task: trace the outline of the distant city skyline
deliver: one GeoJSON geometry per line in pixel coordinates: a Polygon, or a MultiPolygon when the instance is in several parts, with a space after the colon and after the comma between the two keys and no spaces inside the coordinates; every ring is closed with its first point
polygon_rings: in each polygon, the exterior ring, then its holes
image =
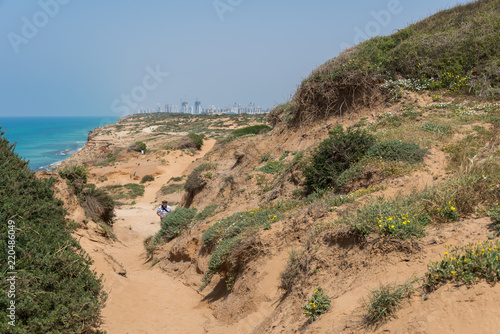
{"type": "Polygon", "coordinates": [[[266,109],[288,101],[295,92],[297,85],[317,67],[336,56],[344,49],[375,36],[388,35],[436,12],[463,2],[459,0],[426,0],[418,1],[390,0],[356,0],[345,2],[326,0],[264,0],[240,1],[216,0],[166,1],[161,0],[139,1],[0,0],[0,116],[87,116],[120,117],[136,112],[139,107],[155,108],[157,102],[175,104],[187,95],[194,109],[194,98],[221,108],[233,106],[234,100],[246,106],[252,101],[266,109]]]}
{"type": "Polygon", "coordinates": [[[261,114],[270,112],[272,108],[264,108],[251,102],[246,107],[236,102],[231,106],[223,106],[223,107],[212,105],[208,105],[204,106],[199,99],[195,99],[194,105],[190,105],[188,100],[186,99],[180,101],[180,105],[165,103],[163,106],[158,102],[155,108],[149,108],[139,107],[135,113],[151,113],[155,112],[176,113],[180,113],[197,115],[204,114],[244,114],[242,113],[251,114],[261,114]]]}

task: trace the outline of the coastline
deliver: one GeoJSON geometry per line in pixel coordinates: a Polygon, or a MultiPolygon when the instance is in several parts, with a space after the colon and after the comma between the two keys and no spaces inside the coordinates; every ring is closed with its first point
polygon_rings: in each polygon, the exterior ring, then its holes
{"type": "Polygon", "coordinates": [[[52,172],[56,172],[59,168],[66,160],[71,158],[73,155],[77,154],[84,149],[87,144],[86,142],[85,145],[77,149],[74,153],[67,155],[68,156],[64,159],[51,164],[46,167],[39,167],[41,168],[37,171],[45,171],[52,172]]]}
{"type": "Polygon", "coordinates": [[[0,125],[3,131],[5,131],[4,137],[15,145],[15,152],[25,160],[29,162],[28,167],[35,172],[42,171],[49,171],[54,170],[65,161],[81,151],[87,145],[89,134],[104,126],[111,124],[115,124],[120,119],[107,117],[105,118],[96,116],[64,117],[39,117],[33,118],[28,121],[25,117],[0,117],[0,125]]]}

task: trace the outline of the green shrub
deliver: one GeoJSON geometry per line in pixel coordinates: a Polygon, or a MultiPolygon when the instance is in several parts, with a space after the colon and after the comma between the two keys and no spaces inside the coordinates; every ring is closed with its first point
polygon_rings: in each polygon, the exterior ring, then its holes
{"type": "Polygon", "coordinates": [[[85,184],[87,182],[88,174],[88,170],[86,167],[82,166],[75,165],[59,170],[58,173],[61,177],[72,182],[78,180],[83,180],[85,184]]]}
{"type": "Polygon", "coordinates": [[[190,209],[186,208],[177,208],[177,209],[168,214],[162,221],[162,225],[160,230],[155,237],[156,241],[160,240],[160,238],[164,238],[168,241],[173,239],[180,235],[181,231],[192,222],[195,216],[196,216],[197,210],[193,208],[190,209]]]}
{"type": "Polygon", "coordinates": [[[215,170],[216,168],[216,164],[210,163],[205,163],[195,168],[192,173],[188,176],[186,183],[184,187],[185,190],[190,193],[194,193],[202,189],[206,184],[206,180],[203,179],[200,175],[203,171],[208,170],[215,170]]]}
{"type": "Polygon", "coordinates": [[[367,157],[381,158],[382,160],[393,161],[401,161],[411,163],[417,163],[422,162],[424,157],[428,151],[419,147],[418,145],[412,143],[408,143],[397,141],[383,141],[377,143],[370,147],[366,154],[367,157]]]}
{"type": "Polygon", "coordinates": [[[234,250],[244,242],[246,238],[255,235],[255,231],[261,228],[269,228],[272,223],[279,220],[283,217],[279,212],[278,208],[270,209],[257,209],[250,211],[237,213],[231,216],[216,222],[203,233],[202,238],[205,247],[210,250],[215,249],[212,253],[208,263],[209,267],[202,280],[203,283],[199,290],[202,290],[208,285],[215,274],[219,274],[227,278],[228,289],[230,289],[239,268],[242,264],[235,260],[236,256],[234,250]]]}
{"type": "Polygon", "coordinates": [[[331,130],[331,136],[320,143],[318,147],[313,153],[311,158],[304,170],[306,192],[311,193],[316,190],[321,189],[333,188],[337,186],[337,179],[343,171],[347,170],[351,165],[359,161],[376,140],[372,135],[361,129],[354,129],[350,128],[345,131],[341,125],[331,130]]]}
{"type": "Polygon", "coordinates": [[[38,179],[25,161],[19,158],[13,151],[13,146],[4,137],[0,136],[0,160],[2,164],[0,180],[0,250],[3,258],[0,262],[0,320],[0,333],[89,333],[98,320],[100,311],[106,298],[101,281],[90,268],[92,262],[89,256],[82,249],[78,242],[71,234],[74,229],[66,218],[63,202],[55,198],[53,188],[54,179],[38,179]],[[9,325],[7,315],[11,300],[16,301],[16,316],[15,327],[9,325]],[[12,299],[8,295],[10,284],[6,279],[10,277],[9,272],[16,272],[16,296],[12,299]],[[15,251],[15,265],[9,264],[7,256],[11,250],[15,251]],[[15,231],[15,247],[9,237],[9,231],[15,231]]]}
{"type": "Polygon", "coordinates": [[[236,138],[239,137],[247,135],[253,135],[262,134],[267,132],[271,130],[270,126],[264,125],[253,125],[255,126],[250,126],[234,130],[232,133],[232,137],[236,138]]]}
{"type": "Polygon", "coordinates": [[[370,325],[377,325],[386,322],[389,318],[393,317],[404,301],[409,299],[414,291],[413,282],[415,281],[411,281],[401,285],[386,285],[382,286],[378,289],[371,291],[371,296],[369,301],[366,306],[367,310],[367,315],[365,319],[370,325]]]}
{"type": "Polygon", "coordinates": [[[426,279],[425,284],[429,289],[433,289],[439,284],[449,282],[456,282],[468,284],[472,284],[482,279],[494,284],[500,280],[500,242],[496,240],[494,241],[489,241],[470,243],[462,247],[453,247],[453,243],[449,245],[441,260],[432,261],[428,266],[428,270],[425,276],[426,279]]]}
{"type": "Polygon", "coordinates": [[[203,145],[203,136],[193,133],[189,133],[188,136],[193,142],[197,150],[200,150],[203,145]]]}
{"type": "Polygon", "coordinates": [[[185,190],[184,189],[185,184],[169,184],[171,185],[162,186],[161,191],[162,194],[165,195],[172,194],[178,192],[185,190]]]}
{"type": "Polygon", "coordinates": [[[269,174],[277,174],[282,173],[286,166],[282,161],[270,160],[263,166],[258,169],[260,171],[269,174]]]}
{"type": "Polygon", "coordinates": [[[114,208],[115,204],[113,200],[109,194],[104,190],[100,188],[96,188],[95,184],[88,184],[82,191],[79,197],[81,206],[85,211],[89,217],[96,221],[102,221],[109,225],[113,225],[113,218],[115,217],[114,208]]]}
{"type": "Polygon", "coordinates": [[[257,209],[249,211],[237,213],[231,216],[218,221],[217,221],[205,231],[202,236],[202,240],[205,246],[211,247],[215,246],[217,240],[227,238],[238,235],[250,227],[255,227],[257,228],[278,220],[282,218],[276,209],[257,209]]]}
{"type": "Polygon", "coordinates": [[[407,197],[398,197],[391,201],[381,198],[371,199],[354,213],[341,219],[340,222],[350,225],[355,230],[363,234],[368,234],[374,232],[397,239],[403,239],[420,238],[425,235],[425,231],[424,227],[430,222],[430,218],[425,211],[424,206],[416,195],[407,197]]]}
{"type": "Polygon", "coordinates": [[[156,179],[151,175],[146,175],[141,179],[141,183],[144,183],[153,181],[156,179]]]}
{"type": "Polygon", "coordinates": [[[67,184],[72,190],[75,195],[80,194],[84,187],[87,182],[88,176],[88,169],[83,166],[74,165],[63,169],[58,171],[58,174],[62,177],[60,178],[66,179],[67,184]]]}
{"type": "Polygon", "coordinates": [[[436,210],[441,216],[447,220],[454,221],[458,220],[459,216],[459,212],[456,208],[456,204],[455,204],[450,201],[449,201],[442,207],[438,207],[436,210]]]}
{"type": "Polygon", "coordinates": [[[145,143],[141,141],[137,141],[137,142],[129,147],[129,150],[132,151],[139,152],[144,151],[145,153],[146,149],[146,145],[145,143]]]}
{"type": "Polygon", "coordinates": [[[444,222],[454,221],[460,217],[466,217],[476,212],[478,205],[483,205],[492,206],[500,200],[500,193],[496,188],[500,181],[500,165],[496,159],[489,159],[481,164],[475,164],[470,166],[467,171],[459,173],[445,182],[437,185],[428,189],[422,193],[422,201],[425,206],[425,210],[432,220],[439,223],[444,222]]]}
{"type": "Polygon", "coordinates": [[[129,198],[135,198],[144,194],[145,189],[144,185],[137,184],[131,183],[132,184],[127,184],[123,186],[125,188],[129,190],[127,194],[129,198]]]}
{"type": "Polygon", "coordinates": [[[302,308],[304,310],[304,314],[312,321],[314,321],[322,314],[326,313],[330,307],[331,302],[329,297],[326,295],[321,287],[316,287],[314,291],[312,296],[310,297],[308,301],[302,308]]]}

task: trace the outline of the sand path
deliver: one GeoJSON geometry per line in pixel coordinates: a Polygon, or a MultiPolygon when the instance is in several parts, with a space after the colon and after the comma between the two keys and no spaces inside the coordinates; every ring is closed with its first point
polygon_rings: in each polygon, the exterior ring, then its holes
{"type": "MultiPolygon", "coordinates": [[[[155,201],[157,192],[171,177],[180,176],[190,163],[207,153],[215,145],[215,140],[207,140],[201,152],[194,156],[184,156],[165,166],[157,166],[164,171],[155,181],[147,185],[144,195],[136,200],[137,204],[132,207],[126,207],[116,210],[117,215],[114,230],[119,242],[104,244],[85,238],[79,240],[82,246],[94,260],[93,270],[103,275],[104,287],[109,296],[102,313],[102,324],[100,328],[111,334],[118,333],[205,333],[207,326],[213,325],[214,319],[209,309],[201,301],[202,297],[196,291],[167,275],[159,268],[151,267],[151,263],[144,263],[146,255],[143,243],[145,238],[157,232],[161,224],[155,213],[155,209],[158,205],[155,201]]],[[[130,181],[125,177],[125,183],[130,181]]]]}

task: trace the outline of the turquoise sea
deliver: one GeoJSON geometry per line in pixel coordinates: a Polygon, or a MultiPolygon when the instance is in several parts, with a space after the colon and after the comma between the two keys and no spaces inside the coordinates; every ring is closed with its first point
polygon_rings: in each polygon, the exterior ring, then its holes
{"type": "Polygon", "coordinates": [[[85,145],[89,131],[92,131],[94,128],[117,122],[119,118],[89,117],[0,117],[1,132],[5,131],[4,137],[8,139],[11,143],[16,143],[15,152],[26,160],[29,160],[29,167],[35,171],[47,170],[50,165],[64,160],[79,149],[85,145]]]}

